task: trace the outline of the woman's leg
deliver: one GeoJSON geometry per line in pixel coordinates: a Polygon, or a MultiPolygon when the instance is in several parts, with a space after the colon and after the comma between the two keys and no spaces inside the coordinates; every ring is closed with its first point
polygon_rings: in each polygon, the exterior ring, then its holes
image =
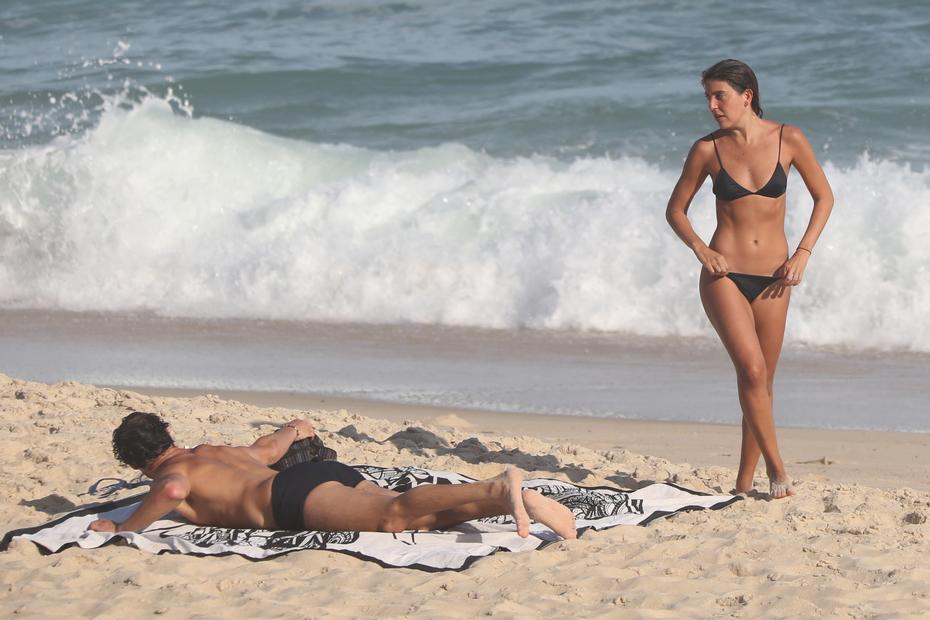
{"type": "MultiPolygon", "coordinates": [[[[765,347],[771,355],[772,350],[769,325],[765,326],[767,344],[764,348],[757,331],[754,310],[732,281],[727,278],[719,278],[702,271],[700,286],[701,297],[707,315],[722,341],[736,369],[739,398],[744,417],[744,425],[752,439],[756,442],[744,442],[741,458],[741,467],[737,483],[737,491],[746,491],[751,488],[752,474],[758,457],[754,451],[759,450],[765,460],[770,478],[779,480],[788,478],[778,449],[772,411],[772,402],[770,392],[770,378],[775,370],[769,371],[765,347]]],[[[761,296],[756,301],[763,301],[761,296]]]]}
{"type": "MultiPolygon", "coordinates": [[[[790,300],[791,288],[777,282],[763,292],[752,304],[756,331],[767,365],[767,388],[774,422],[774,378],[783,343],[788,309],[790,300]]],[[[779,498],[795,494],[791,482],[783,468],[780,473],[767,468],[767,474],[772,482],[771,489],[774,497],[779,498]],[[782,487],[776,491],[776,486],[782,487]]]]}
{"type": "MultiPolygon", "coordinates": [[[[751,305],[756,332],[766,365],[767,373],[767,388],[772,408],[774,404],[773,391],[774,378],[783,342],[788,306],[790,299],[790,288],[776,283],[760,295],[751,305]]],[[[746,418],[742,422],[742,444],[739,470],[736,487],[742,493],[752,488],[755,471],[761,452],[746,418]]]]}
{"type": "Polygon", "coordinates": [[[746,493],[752,490],[755,473],[761,451],[745,416],[743,416],[742,423],[742,438],[739,467],[736,484],[736,491],[742,493],[746,493]]]}

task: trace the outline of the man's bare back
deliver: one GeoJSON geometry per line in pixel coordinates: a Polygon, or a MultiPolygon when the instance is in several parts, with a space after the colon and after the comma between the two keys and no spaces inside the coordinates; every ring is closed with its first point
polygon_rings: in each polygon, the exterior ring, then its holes
{"type": "Polygon", "coordinates": [[[158,471],[159,476],[175,474],[186,477],[190,487],[189,494],[175,510],[187,520],[196,524],[210,524],[228,527],[272,528],[274,524],[270,502],[272,481],[277,472],[255,458],[248,448],[206,445],[201,445],[189,450],[179,449],[163,461],[158,471]]]}

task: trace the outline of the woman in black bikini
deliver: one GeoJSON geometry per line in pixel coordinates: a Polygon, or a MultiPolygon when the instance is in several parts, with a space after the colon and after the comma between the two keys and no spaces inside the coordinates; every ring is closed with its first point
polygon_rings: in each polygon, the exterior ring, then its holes
{"type": "Polygon", "coordinates": [[[700,296],[707,315],[733,361],[736,370],[739,399],[743,414],[741,456],[735,491],[750,492],[759,455],[764,458],[773,499],[795,494],[778,448],[772,409],[773,379],[783,340],[791,288],[800,281],[833,206],[833,193],[807,139],[799,128],[763,120],[757,78],[745,63],[725,59],[706,70],[701,76],[709,109],[721,129],[694,142],[669,201],[666,216],[673,230],[691,248],[702,265],[699,284],[700,296]],[[805,233],[791,255],[784,230],[787,170],[796,167],[813,199],[813,211],[805,233]],[[687,217],[688,206],[708,175],[712,177],[716,204],[717,227],[709,244],[705,244],[693,229],[687,217]]]}

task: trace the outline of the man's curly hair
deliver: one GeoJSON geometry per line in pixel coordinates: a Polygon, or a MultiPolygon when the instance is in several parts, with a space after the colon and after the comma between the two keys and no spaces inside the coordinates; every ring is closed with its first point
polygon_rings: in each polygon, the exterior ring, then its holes
{"type": "Polygon", "coordinates": [[[167,430],[169,425],[160,418],[157,414],[135,411],[123,418],[122,422],[114,431],[112,437],[113,452],[117,460],[137,470],[142,470],[153,460],[175,444],[167,430]]]}

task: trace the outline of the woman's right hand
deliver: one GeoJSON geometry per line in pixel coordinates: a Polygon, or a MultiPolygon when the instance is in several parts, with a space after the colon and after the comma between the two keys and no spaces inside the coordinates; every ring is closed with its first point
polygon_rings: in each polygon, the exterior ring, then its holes
{"type": "Polygon", "coordinates": [[[725,276],[729,273],[729,268],[725,257],[707,246],[703,244],[692,248],[696,256],[703,266],[706,271],[712,275],[719,277],[725,276]]]}

